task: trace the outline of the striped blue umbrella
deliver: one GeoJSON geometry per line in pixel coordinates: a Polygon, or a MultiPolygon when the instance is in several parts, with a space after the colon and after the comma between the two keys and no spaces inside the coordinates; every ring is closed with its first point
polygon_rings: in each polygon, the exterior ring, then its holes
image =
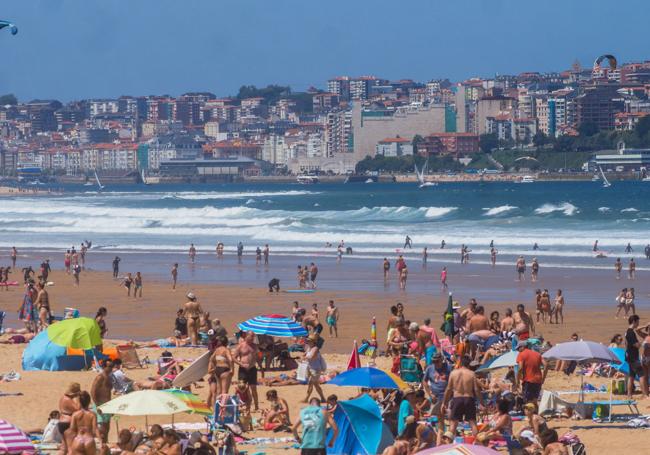
{"type": "Polygon", "coordinates": [[[291,319],[279,314],[270,314],[256,317],[238,324],[238,328],[241,330],[258,334],[263,334],[278,337],[302,337],[307,336],[308,332],[305,328],[291,319]]]}

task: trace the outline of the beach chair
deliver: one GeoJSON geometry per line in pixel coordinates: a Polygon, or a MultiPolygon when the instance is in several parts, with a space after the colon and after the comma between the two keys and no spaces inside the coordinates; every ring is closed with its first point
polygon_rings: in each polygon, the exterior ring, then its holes
{"type": "Polygon", "coordinates": [[[117,353],[122,362],[123,368],[143,368],[142,362],[140,360],[137,351],[133,345],[127,344],[125,345],[120,345],[116,346],[117,353]]]}
{"type": "Polygon", "coordinates": [[[239,406],[239,402],[236,396],[221,396],[215,401],[214,413],[212,417],[211,422],[213,428],[223,428],[227,425],[239,424],[240,413],[239,406]]]}
{"type": "Polygon", "coordinates": [[[417,359],[417,358],[411,355],[401,355],[400,358],[399,370],[399,374],[400,378],[406,382],[413,383],[417,383],[421,382],[423,373],[422,368],[417,359]]]}

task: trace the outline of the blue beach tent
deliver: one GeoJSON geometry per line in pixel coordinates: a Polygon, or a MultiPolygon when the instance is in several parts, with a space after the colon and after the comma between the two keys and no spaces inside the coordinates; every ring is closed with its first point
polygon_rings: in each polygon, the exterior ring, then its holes
{"type": "MultiPolygon", "coordinates": [[[[394,439],[388,427],[384,424],[378,404],[366,394],[365,394],[358,398],[346,401],[339,401],[333,417],[335,421],[339,431],[333,447],[327,449],[327,454],[338,454],[361,455],[382,453],[385,448],[393,443],[394,439]]],[[[332,432],[330,428],[326,440],[331,440],[332,432]]]]}

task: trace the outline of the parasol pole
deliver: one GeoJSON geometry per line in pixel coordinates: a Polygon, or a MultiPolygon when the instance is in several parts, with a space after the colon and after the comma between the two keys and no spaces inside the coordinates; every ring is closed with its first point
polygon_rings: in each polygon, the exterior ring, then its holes
{"type": "Polygon", "coordinates": [[[145,432],[148,433],[148,417],[149,416],[145,415],[145,432]]]}

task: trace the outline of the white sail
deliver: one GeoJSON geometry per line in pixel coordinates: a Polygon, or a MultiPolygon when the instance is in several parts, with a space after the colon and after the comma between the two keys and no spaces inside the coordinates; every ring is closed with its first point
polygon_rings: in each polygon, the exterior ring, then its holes
{"type": "Polygon", "coordinates": [[[104,189],[104,187],[101,183],[98,177],[96,170],[95,170],[94,174],[96,181],[97,184],[99,189],[100,190],[104,189]]]}
{"type": "Polygon", "coordinates": [[[418,181],[421,185],[423,182],[423,176],[418,169],[417,164],[414,162],[415,173],[418,181]]]}
{"type": "Polygon", "coordinates": [[[607,179],[601,167],[602,166],[597,167],[599,168],[600,173],[603,180],[603,187],[605,187],[606,188],[611,186],[611,184],[607,179]]]}

